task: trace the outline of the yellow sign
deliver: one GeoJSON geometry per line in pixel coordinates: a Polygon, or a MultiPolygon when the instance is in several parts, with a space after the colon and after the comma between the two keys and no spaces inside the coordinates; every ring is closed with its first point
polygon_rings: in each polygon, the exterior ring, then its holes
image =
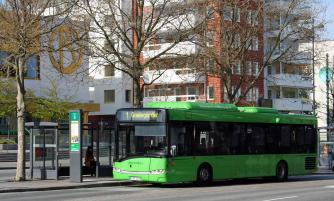
{"type": "Polygon", "coordinates": [[[75,72],[81,65],[83,61],[84,52],[84,48],[79,45],[80,38],[76,32],[68,26],[63,25],[59,27],[51,33],[48,45],[50,50],[49,53],[50,60],[53,66],[60,72],[64,74],[71,74],[75,72]],[[64,53],[72,56],[70,62],[65,62],[65,58],[64,53]],[[57,56],[55,59],[55,54],[57,56]]]}

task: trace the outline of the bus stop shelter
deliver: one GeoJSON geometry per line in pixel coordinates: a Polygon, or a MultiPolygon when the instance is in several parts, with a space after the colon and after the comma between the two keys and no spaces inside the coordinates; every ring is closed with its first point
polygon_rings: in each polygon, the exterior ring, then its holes
{"type": "MultiPolygon", "coordinates": [[[[69,124],[61,124],[53,122],[28,122],[24,125],[29,132],[30,144],[30,173],[32,179],[57,179],[62,176],[69,176],[70,163],[69,150],[70,145],[69,134],[69,124]]],[[[113,126],[105,122],[101,122],[97,124],[83,124],[82,132],[83,140],[82,147],[83,159],[88,146],[93,147],[95,160],[96,160],[96,177],[107,176],[112,176],[112,166],[115,153],[115,135],[113,126]]],[[[86,174],[84,164],[81,164],[83,170],[83,174],[86,174]]]]}

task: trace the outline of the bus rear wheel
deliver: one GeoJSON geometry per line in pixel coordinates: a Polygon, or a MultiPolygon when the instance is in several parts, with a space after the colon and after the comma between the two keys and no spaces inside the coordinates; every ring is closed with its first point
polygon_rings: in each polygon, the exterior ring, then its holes
{"type": "Polygon", "coordinates": [[[288,169],[286,163],[282,162],[281,162],[277,165],[276,172],[276,180],[279,182],[286,181],[288,177],[288,169]]]}
{"type": "Polygon", "coordinates": [[[206,186],[210,184],[211,184],[212,180],[212,169],[209,165],[203,164],[205,165],[201,165],[198,169],[197,176],[197,185],[202,186],[206,186]]]}

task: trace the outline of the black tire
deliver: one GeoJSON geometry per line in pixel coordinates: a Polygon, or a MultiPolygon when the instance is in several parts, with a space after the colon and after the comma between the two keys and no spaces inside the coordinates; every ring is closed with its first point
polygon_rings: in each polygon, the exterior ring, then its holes
{"type": "Polygon", "coordinates": [[[278,163],[278,164],[276,168],[276,179],[278,182],[282,182],[287,180],[288,178],[288,169],[286,164],[287,163],[282,162],[278,163]]]}
{"type": "Polygon", "coordinates": [[[212,182],[212,169],[209,165],[203,164],[205,165],[201,165],[198,169],[197,176],[197,185],[202,186],[206,186],[211,184],[212,182]]]}

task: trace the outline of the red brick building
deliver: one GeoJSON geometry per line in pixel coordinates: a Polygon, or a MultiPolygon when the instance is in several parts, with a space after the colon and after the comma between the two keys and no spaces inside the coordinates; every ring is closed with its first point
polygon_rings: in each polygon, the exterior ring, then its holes
{"type": "MultiPolygon", "coordinates": [[[[198,4],[197,12],[191,14],[189,19],[194,20],[194,24],[203,18],[204,13],[206,17],[205,22],[205,31],[200,33],[197,37],[188,41],[181,42],[174,48],[185,52],[180,56],[176,56],[168,59],[170,65],[162,76],[154,81],[152,85],[145,87],[144,102],[151,101],[195,101],[220,103],[225,102],[234,102],[240,105],[256,105],[259,98],[263,97],[264,91],[263,64],[264,51],[263,36],[263,10],[262,1],[241,0],[239,1],[223,0],[221,1],[214,1],[198,4]],[[235,95],[235,98],[240,100],[231,101],[228,96],[228,92],[235,95]],[[211,47],[204,47],[202,42],[205,40],[211,47]],[[181,63],[175,64],[178,60],[181,63]],[[231,42],[230,46],[226,45],[231,42]]],[[[160,40],[146,48],[143,54],[144,59],[148,59],[153,53],[168,44],[168,39],[160,40]]],[[[144,79],[152,79],[155,70],[148,69],[144,74],[144,79]]],[[[159,32],[157,38],[162,38],[174,31],[169,29],[164,32],[159,32]]],[[[186,14],[181,13],[180,19],[186,14]]],[[[177,2],[174,6],[179,6],[177,2]]],[[[162,60],[168,61],[164,57],[162,60]]]]}

